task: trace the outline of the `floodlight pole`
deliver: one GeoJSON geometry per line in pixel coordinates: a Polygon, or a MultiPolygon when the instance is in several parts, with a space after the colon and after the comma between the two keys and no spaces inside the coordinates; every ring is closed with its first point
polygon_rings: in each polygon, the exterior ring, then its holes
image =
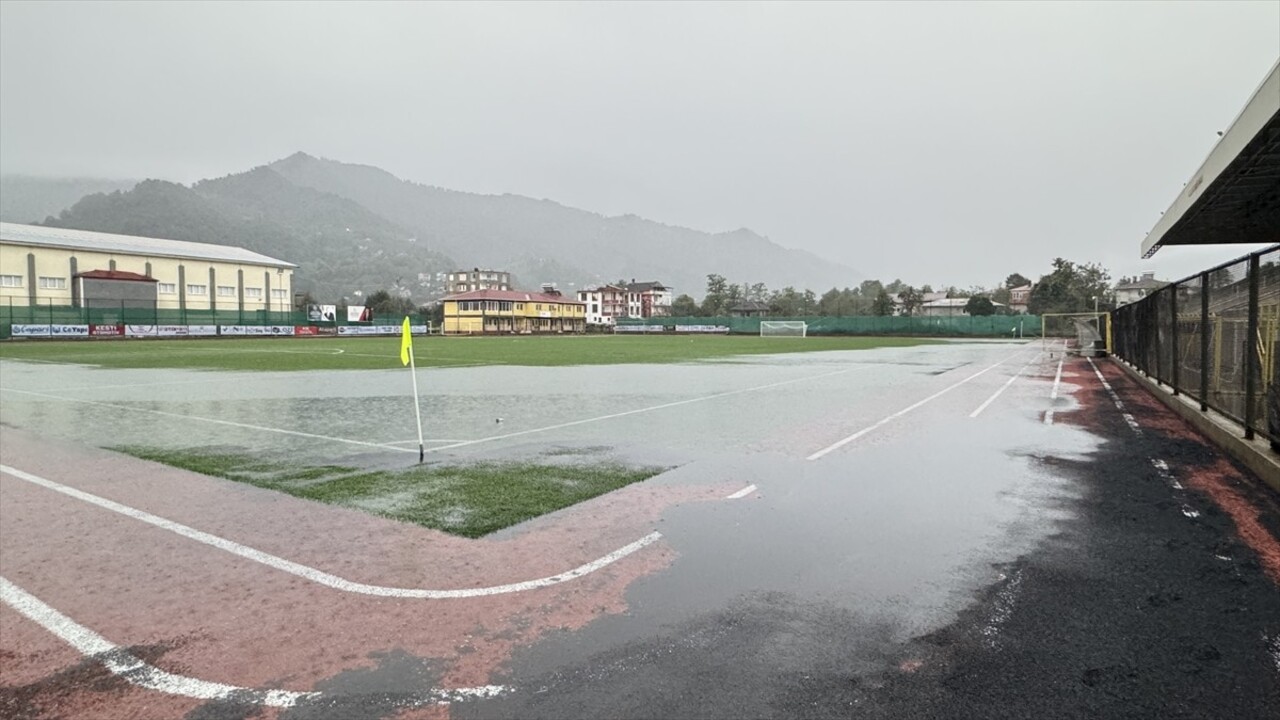
{"type": "Polygon", "coordinates": [[[415,410],[415,418],[417,426],[417,433],[419,448],[419,464],[423,463],[425,458],[425,454],[422,430],[418,388],[416,380],[416,365],[414,351],[412,345],[409,346],[409,354],[415,410]]]}

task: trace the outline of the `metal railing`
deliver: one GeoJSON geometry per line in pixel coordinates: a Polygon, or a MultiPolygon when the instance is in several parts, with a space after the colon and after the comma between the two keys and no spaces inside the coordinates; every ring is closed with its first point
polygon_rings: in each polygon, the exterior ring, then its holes
{"type": "Polygon", "coordinates": [[[1150,378],[1199,402],[1201,411],[1214,410],[1242,425],[1246,440],[1258,434],[1274,442],[1280,441],[1280,417],[1276,417],[1277,351],[1280,340],[1280,244],[1170,284],[1136,302],[1116,309],[1112,314],[1113,354],[1150,378]]]}

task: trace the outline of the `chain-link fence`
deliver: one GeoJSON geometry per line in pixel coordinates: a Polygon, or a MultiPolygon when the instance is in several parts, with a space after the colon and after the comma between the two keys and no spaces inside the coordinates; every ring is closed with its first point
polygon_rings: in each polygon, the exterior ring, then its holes
{"type": "Polygon", "coordinates": [[[1247,439],[1258,433],[1275,442],[1280,440],[1280,411],[1276,410],[1277,348],[1280,344],[1280,246],[1275,246],[1166,286],[1139,301],[1116,309],[1112,318],[1114,354],[1150,377],[1198,401],[1203,411],[1211,408],[1243,425],[1247,439]]]}
{"type": "Polygon", "coordinates": [[[1038,337],[1042,331],[1040,317],[1031,315],[992,315],[988,316],[817,316],[788,318],[778,317],[662,317],[623,319],[617,321],[619,330],[644,326],[661,327],[670,332],[681,332],[681,328],[726,328],[730,334],[760,334],[760,322],[801,321],[807,324],[806,335],[916,335],[994,337],[1038,337]]]}

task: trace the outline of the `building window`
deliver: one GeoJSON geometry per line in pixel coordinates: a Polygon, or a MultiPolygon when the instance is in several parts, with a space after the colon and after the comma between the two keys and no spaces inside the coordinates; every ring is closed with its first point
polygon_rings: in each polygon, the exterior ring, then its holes
{"type": "Polygon", "coordinates": [[[187,294],[191,296],[202,296],[207,295],[207,285],[199,284],[188,284],[186,287],[187,294]]]}
{"type": "Polygon", "coordinates": [[[157,283],[157,294],[176,294],[177,290],[175,283],[157,283]]]}
{"type": "Polygon", "coordinates": [[[258,287],[244,287],[244,293],[246,298],[256,298],[258,299],[262,298],[263,294],[262,288],[258,287]]]}
{"type": "Polygon", "coordinates": [[[42,276],[38,278],[38,286],[42,289],[66,289],[67,285],[65,277],[50,277],[42,276]]]}
{"type": "Polygon", "coordinates": [[[217,286],[217,295],[220,297],[231,297],[236,295],[236,290],[235,286],[217,286]]]}
{"type": "Polygon", "coordinates": [[[21,275],[9,275],[0,275],[0,287],[22,287],[23,285],[21,275]]]}
{"type": "Polygon", "coordinates": [[[271,296],[273,299],[284,300],[288,298],[288,294],[287,290],[283,289],[271,289],[271,296]]]}

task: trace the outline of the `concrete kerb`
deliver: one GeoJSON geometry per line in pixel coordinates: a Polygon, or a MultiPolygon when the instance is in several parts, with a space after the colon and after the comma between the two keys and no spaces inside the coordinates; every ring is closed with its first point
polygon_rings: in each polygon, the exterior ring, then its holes
{"type": "Polygon", "coordinates": [[[1202,412],[1199,408],[1199,403],[1183,395],[1174,395],[1171,390],[1145,376],[1124,362],[1114,358],[1114,363],[1161,402],[1190,423],[1199,431],[1261,478],[1274,491],[1280,494],[1280,457],[1271,450],[1267,441],[1259,439],[1245,440],[1242,427],[1234,421],[1213,410],[1202,412]]]}

